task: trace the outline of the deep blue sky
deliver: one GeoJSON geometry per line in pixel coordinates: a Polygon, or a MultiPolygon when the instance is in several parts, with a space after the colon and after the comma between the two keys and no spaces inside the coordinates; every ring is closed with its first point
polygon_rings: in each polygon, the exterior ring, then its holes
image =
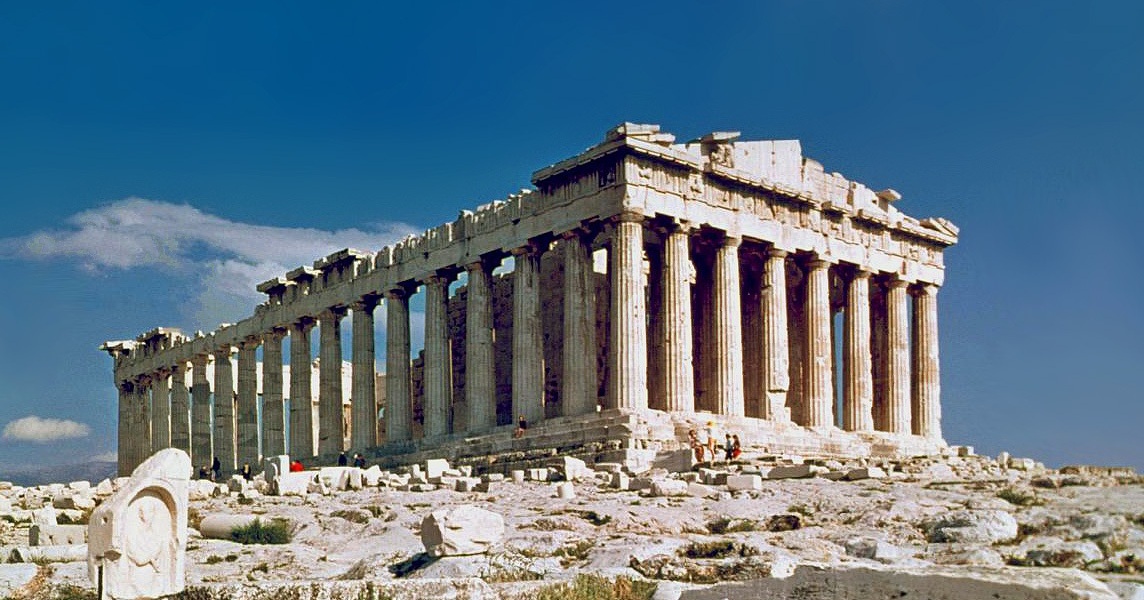
{"type": "Polygon", "coordinates": [[[741,130],[745,139],[802,139],[804,154],[875,189],[894,187],[905,196],[898,206],[912,216],[947,216],[962,228],[961,244],[947,252],[947,283],[940,295],[945,437],[991,454],[1003,450],[1055,464],[1083,462],[1144,466],[1143,254],[1135,234],[1144,214],[1137,166],[1144,156],[1144,56],[1140,33],[1144,7],[1132,4],[958,2],[952,7],[904,2],[767,2],[750,5],[669,2],[377,7],[372,4],[202,6],[182,11],[157,3],[2,4],[0,10],[0,196],[7,214],[0,224],[0,426],[27,414],[88,424],[87,436],[44,444],[0,439],[0,466],[80,460],[114,450],[115,400],[110,360],[95,349],[102,340],[129,338],[156,325],[211,328],[226,314],[232,320],[251,314],[254,300],[200,294],[199,284],[248,286],[248,279],[313,260],[309,247],[285,249],[281,265],[234,240],[294,228],[321,248],[342,246],[429,226],[529,185],[530,172],[588,147],[619,121],[654,122],[685,140],[713,130],[741,130]],[[193,224],[205,221],[232,225],[225,240],[204,239],[193,224]],[[49,245],[30,253],[27,237],[43,232],[49,245]],[[155,247],[135,244],[149,230],[155,247]]]}

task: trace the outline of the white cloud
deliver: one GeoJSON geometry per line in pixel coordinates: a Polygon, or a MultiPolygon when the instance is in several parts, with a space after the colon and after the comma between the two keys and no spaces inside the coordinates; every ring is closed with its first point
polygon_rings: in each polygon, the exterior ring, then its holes
{"type": "Polygon", "coordinates": [[[331,231],[309,228],[274,227],[235,222],[206,213],[192,206],[130,197],[114,203],[74,214],[63,229],[42,231],[23,237],[0,239],[0,257],[34,259],[72,258],[85,270],[95,273],[144,267],[163,269],[191,285],[193,302],[186,308],[193,327],[212,330],[221,322],[233,322],[251,315],[254,303],[264,298],[255,291],[256,284],[345,247],[373,252],[416,230],[403,223],[376,223],[364,229],[353,228],[331,231]]]}
{"type": "Polygon", "coordinates": [[[5,426],[0,436],[5,440],[34,442],[43,443],[65,439],[79,438],[87,436],[91,431],[88,425],[69,420],[28,416],[10,422],[5,426]]]}
{"type": "Polygon", "coordinates": [[[111,451],[113,452],[107,452],[94,455],[89,458],[87,462],[118,462],[118,453],[111,451]]]}

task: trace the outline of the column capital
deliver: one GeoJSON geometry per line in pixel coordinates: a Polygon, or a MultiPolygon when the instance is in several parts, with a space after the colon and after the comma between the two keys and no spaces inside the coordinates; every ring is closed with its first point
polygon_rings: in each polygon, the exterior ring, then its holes
{"type": "Polygon", "coordinates": [[[156,369],[155,374],[156,378],[164,378],[170,376],[171,372],[171,366],[163,366],[156,369]]]}
{"type": "Polygon", "coordinates": [[[771,247],[766,250],[766,256],[769,258],[780,258],[784,259],[789,256],[789,252],[774,246],[771,247]]]}
{"type": "Polygon", "coordinates": [[[538,255],[542,252],[544,248],[542,243],[536,240],[528,240],[524,245],[510,249],[510,254],[515,257],[520,256],[538,255]]]}
{"type": "Polygon", "coordinates": [[[240,349],[256,349],[262,343],[261,336],[255,335],[251,335],[243,339],[239,344],[240,349]]]}
{"type": "Polygon", "coordinates": [[[412,295],[413,291],[416,287],[416,285],[409,282],[394,283],[390,288],[383,290],[382,294],[386,299],[390,300],[405,299],[412,295]]]}
{"type": "Polygon", "coordinates": [[[418,280],[424,285],[439,284],[449,285],[455,278],[455,272],[451,270],[438,270],[418,280]]]}
{"type": "Polygon", "coordinates": [[[739,247],[742,242],[742,238],[740,234],[725,233],[720,243],[724,247],[739,247]]]}
{"type": "Polygon", "coordinates": [[[316,320],[313,316],[303,316],[295,320],[291,325],[292,329],[307,332],[315,326],[316,320]]]}
{"type": "Polygon", "coordinates": [[[647,218],[643,215],[638,213],[624,212],[611,217],[608,221],[615,223],[621,223],[625,222],[632,223],[643,223],[647,218]]]}
{"type": "Polygon", "coordinates": [[[565,240],[579,238],[581,239],[588,238],[589,242],[591,237],[595,235],[595,232],[591,226],[583,224],[559,234],[560,239],[565,240]]]}
{"type": "Polygon", "coordinates": [[[337,319],[346,315],[347,307],[343,305],[336,305],[334,306],[327,307],[321,311],[318,317],[320,321],[324,321],[332,319],[337,319]]]}
{"type": "Polygon", "coordinates": [[[829,259],[820,255],[815,254],[808,258],[805,262],[806,267],[810,269],[819,269],[828,268],[834,262],[829,259]]]}
{"type": "Polygon", "coordinates": [[[263,341],[270,340],[282,340],[288,333],[288,328],[280,326],[273,326],[271,330],[262,334],[263,341]]]}
{"type": "Polygon", "coordinates": [[[372,311],[378,304],[380,300],[379,296],[375,294],[367,294],[350,303],[349,308],[355,311],[372,311]]]}
{"type": "Polygon", "coordinates": [[[886,279],[884,283],[888,289],[895,289],[904,288],[908,286],[909,282],[902,278],[895,276],[886,279]]]}
{"type": "Polygon", "coordinates": [[[851,271],[851,280],[857,280],[868,279],[872,277],[873,271],[867,267],[859,265],[853,265],[853,269],[851,271]]]}
{"type": "Polygon", "coordinates": [[[211,353],[217,355],[221,354],[225,354],[228,356],[235,352],[235,346],[229,342],[216,346],[211,353]]]}
{"type": "Polygon", "coordinates": [[[920,282],[910,287],[910,293],[915,296],[936,296],[941,286],[927,282],[920,282]]]}
{"type": "Polygon", "coordinates": [[[688,234],[696,229],[689,220],[676,217],[668,217],[666,218],[658,218],[650,220],[650,228],[656,233],[662,235],[666,235],[678,233],[688,234]]]}

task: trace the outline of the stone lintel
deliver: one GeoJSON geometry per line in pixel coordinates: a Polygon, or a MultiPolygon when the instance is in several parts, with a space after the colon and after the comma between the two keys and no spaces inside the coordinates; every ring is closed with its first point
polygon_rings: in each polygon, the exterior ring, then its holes
{"type": "Polygon", "coordinates": [[[259,283],[256,287],[256,291],[267,294],[271,294],[282,290],[291,283],[283,277],[275,277],[275,278],[259,283]]]}
{"type": "Polygon", "coordinates": [[[301,266],[290,271],[286,274],[286,278],[291,281],[298,282],[312,280],[318,275],[318,271],[312,268],[301,266]]]}

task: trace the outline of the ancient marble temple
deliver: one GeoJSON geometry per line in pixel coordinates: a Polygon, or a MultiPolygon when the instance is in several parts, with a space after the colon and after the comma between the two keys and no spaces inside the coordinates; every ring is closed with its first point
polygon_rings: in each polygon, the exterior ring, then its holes
{"type": "Polygon", "coordinates": [[[457,219],[377,251],[342,250],[257,286],[267,296],[251,317],[192,338],[162,327],[129,341],[106,342],[119,392],[120,472],[128,472],[154,451],[171,446],[190,452],[196,466],[220,456],[224,472],[265,455],[288,453],[303,460],[326,461],[345,449],[396,460],[425,453],[474,458],[519,450],[585,447],[660,449],[679,447],[690,427],[713,420],[748,443],[776,452],[789,451],[888,456],[942,452],[937,296],[944,277],[943,250],[957,242],[957,228],[944,218],[914,218],[899,212],[897,191],[873,191],[802,156],[799,141],[740,141],[737,133],[717,132],[683,144],[654,125],[624,123],[607,132],[601,144],[533,174],[534,189],[460,213],[457,219]],[[424,349],[411,353],[411,295],[424,302],[424,349]],[[386,319],[384,348],[375,342],[376,318],[386,319]],[[349,318],[350,357],[343,357],[343,321],[349,318]],[[530,423],[527,436],[512,435],[519,416],[530,423]]]}

